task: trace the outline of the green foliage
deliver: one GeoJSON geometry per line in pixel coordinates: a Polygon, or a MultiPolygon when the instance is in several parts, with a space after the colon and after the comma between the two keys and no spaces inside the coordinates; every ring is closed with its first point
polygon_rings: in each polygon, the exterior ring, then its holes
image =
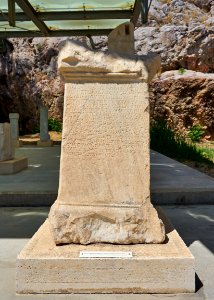
{"type": "Polygon", "coordinates": [[[36,43],[36,48],[38,52],[42,52],[43,48],[44,50],[44,45],[43,45],[39,43],[37,45],[36,43]]]}
{"type": "Polygon", "coordinates": [[[213,162],[214,160],[214,148],[210,148],[209,146],[204,146],[200,147],[201,152],[204,157],[208,157],[207,158],[212,160],[213,162]]]}
{"type": "Polygon", "coordinates": [[[202,138],[205,132],[204,128],[200,125],[195,125],[191,127],[188,133],[188,137],[192,140],[191,141],[195,143],[195,142],[199,142],[202,138]]]}
{"type": "Polygon", "coordinates": [[[188,143],[184,138],[177,134],[173,132],[171,128],[163,121],[159,121],[154,123],[151,127],[151,147],[152,149],[172,158],[174,158],[182,161],[184,160],[188,160],[203,163],[210,165],[214,165],[211,158],[208,154],[208,151],[204,151],[204,149],[196,147],[196,144],[188,143]]]}
{"type": "Polygon", "coordinates": [[[48,118],[48,130],[51,131],[61,132],[62,130],[62,126],[60,122],[56,119],[54,119],[50,118],[49,120],[48,118]]]}
{"type": "Polygon", "coordinates": [[[40,132],[40,128],[39,125],[35,125],[32,131],[32,133],[39,133],[40,132]]]}
{"type": "Polygon", "coordinates": [[[180,67],[178,71],[180,75],[182,75],[186,72],[186,68],[185,70],[182,66],[181,69],[180,67]]]}

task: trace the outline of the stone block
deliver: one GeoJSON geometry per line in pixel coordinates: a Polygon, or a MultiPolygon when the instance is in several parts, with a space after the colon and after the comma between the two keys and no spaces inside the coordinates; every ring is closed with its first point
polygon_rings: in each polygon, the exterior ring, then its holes
{"type": "Polygon", "coordinates": [[[40,109],[40,141],[45,142],[50,140],[50,136],[48,132],[48,108],[44,106],[41,106],[40,109]]]}
{"type": "Polygon", "coordinates": [[[18,140],[19,136],[19,122],[18,124],[19,118],[19,113],[10,113],[9,116],[11,127],[11,131],[12,139],[14,140],[18,140]]]}
{"type": "Polygon", "coordinates": [[[64,294],[69,293],[161,293],[165,294],[180,293],[194,293],[195,289],[195,275],[194,258],[176,231],[159,209],[159,215],[165,225],[166,231],[166,241],[162,244],[154,244],[120,245],[102,244],[80,245],[75,244],[56,246],[53,239],[50,229],[50,225],[48,220],[43,224],[21,252],[17,259],[16,288],[17,293],[23,294],[34,293],[60,293],[64,294]],[[100,251],[123,252],[132,251],[133,258],[79,258],[80,251],[100,251]]]}
{"type": "Polygon", "coordinates": [[[108,37],[108,48],[110,52],[115,53],[122,55],[129,55],[133,56],[135,52],[134,45],[134,27],[133,23],[129,22],[127,22],[120,25],[116,28],[112,30],[108,37]]]}
{"type": "Polygon", "coordinates": [[[53,146],[53,141],[51,140],[43,141],[39,140],[38,142],[37,140],[37,146],[42,147],[49,147],[53,146]]]}
{"type": "Polygon", "coordinates": [[[5,175],[14,174],[19,172],[27,168],[28,166],[28,159],[24,157],[25,158],[13,158],[15,159],[0,162],[0,175],[5,175]]]}
{"type": "Polygon", "coordinates": [[[11,127],[9,123],[0,123],[0,162],[3,161],[10,160],[14,158],[14,147],[11,135],[11,127]]]}

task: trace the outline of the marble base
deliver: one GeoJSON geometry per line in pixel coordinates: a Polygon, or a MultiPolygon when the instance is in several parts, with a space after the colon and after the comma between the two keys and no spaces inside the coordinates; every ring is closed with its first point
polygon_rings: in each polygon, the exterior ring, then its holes
{"type": "Polygon", "coordinates": [[[176,231],[161,211],[159,210],[159,214],[165,225],[166,229],[166,240],[164,244],[148,244],[126,245],[99,244],[81,245],[73,244],[60,246],[56,246],[53,240],[48,219],[44,223],[20,253],[17,259],[16,286],[16,290],[19,294],[42,293],[64,294],[73,293],[161,293],[165,294],[178,293],[193,293],[195,290],[195,277],[194,258],[176,231]],[[80,251],[100,251],[123,252],[132,251],[134,257],[130,258],[79,258],[80,251]]]}
{"type": "Polygon", "coordinates": [[[0,162],[0,175],[5,175],[14,174],[19,172],[28,167],[28,158],[24,157],[22,158],[15,158],[11,160],[5,161],[0,162]]]}

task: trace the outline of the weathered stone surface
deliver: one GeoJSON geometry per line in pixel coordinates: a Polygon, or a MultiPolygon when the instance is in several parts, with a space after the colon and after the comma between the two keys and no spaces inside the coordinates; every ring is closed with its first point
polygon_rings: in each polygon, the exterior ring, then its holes
{"type": "Polygon", "coordinates": [[[18,172],[28,167],[28,159],[26,158],[14,158],[15,151],[14,150],[14,140],[12,139],[11,132],[11,124],[7,123],[0,123],[0,175],[4,175],[13,174],[18,172]]]}
{"type": "MultiPolygon", "coordinates": [[[[100,51],[93,51],[88,48],[83,47],[81,43],[68,40],[61,44],[61,48],[63,49],[59,54],[58,63],[58,67],[64,78],[66,83],[73,82],[79,83],[95,82],[118,83],[127,83],[131,82],[136,83],[148,83],[155,75],[161,71],[161,64],[160,57],[152,53],[145,55],[133,56],[127,55],[126,57],[122,57],[116,54],[111,54],[100,51]]],[[[65,92],[67,86],[65,86],[65,92]]]]}
{"type": "Polygon", "coordinates": [[[95,203],[93,206],[88,203],[89,207],[81,205],[80,206],[70,205],[56,205],[51,208],[49,217],[54,233],[55,244],[67,243],[88,244],[106,242],[104,243],[127,244],[150,243],[159,243],[163,242],[165,238],[164,231],[164,226],[158,217],[156,211],[150,203],[148,198],[142,206],[134,207],[130,205],[126,207],[114,205],[106,204],[106,206],[100,207],[95,203]]]}
{"type": "Polygon", "coordinates": [[[59,246],[55,245],[51,234],[48,220],[42,225],[38,231],[23,249],[17,258],[16,285],[16,292],[24,294],[33,293],[121,293],[194,293],[195,289],[195,262],[194,258],[176,231],[159,210],[160,216],[166,227],[166,232],[167,238],[165,244],[153,245],[144,244],[128,245],[94,244],[85,246],[74,244],[59,246]],[[132,251],[133,257],[128,259],[114,258],[94,258],[86,259],[79,257],[80,251],[123,252],[132,251]]]}
{"type": "Polygon", "coordinates": [[[63,243],[79,243],[83,244],[105,242],[122,244],[137,243],[161,243],[165,240],[164,227],[150,201],[150,170],[149,147],[149,121],[148,82],[160,69],[160,59],[154,56],[126,58],[93,51],[68,41],[59,55],[59,68],[65,80],[65,95],[61,161],[60,168],[60,179],[58,197],[50,212],[49,217],[55,242],[58,244],[63,243]]]}
{"type": "Polygon", "coordinates": [[[50,140],[50,136],[48,132],[48,108],[44,106],[41,106],[40,109],[40,140],[43,141],[48,141],[50,140]]]}
{"type": "Polygon", "coordinates": [[[14,149],[11,134],[11,128],[9,123],[0,123],[0,162],[10,160],[14,158],[14,149]]]}
{"type": "Polygon", "coordinates": [[[19,140],[19,113],[10,113],[9,115],[11,131],[11,135],[14,146],[14,147],[18,147],[21,146],[21,142],[19,140]]]}
{"type": "Polygon", "coordinates": [[[19,139],[19,113],[10,113],[9,115],[11,130],[11,135],[13,140],[16,141],[19,139]]]}
{"type": "Polygon", "coordinates": [[[133,23],[127,22],[122,24],[116,28],[109,34],[108,39],[108,50],[112,53],[117,53],[121,55],[127,54],[130,55],[134,55],[135,51],[134,46],[134,27],[133,23]]]}
{"type": "Polygon", "coordinates": [[[150,85],[150,110],[151,120],[165,119],[171,128],[183,135],[187,135],[189,127],[198,124],[206,128],[205,136],[209,137],[213,140],[214,136],[214,74],[206,74],[187,70],[182,74],[178,71],[171,71],[165,72],[159,77],[152,81],[150,85]]]}
{"type": "Polygon", "coordinates": [[[9,122],[9,113],[14,111],[20,114],[19,124],[20,126],[20,133],[28,133],[33,131],[35,127],[39,127],[39,107],[46,104],[49,108],[50,117],[62,120],[63,106],[63,85],[57,72],[57,68],[56,64],[58,52],[58,44],[60,39],[55,38],[53,39],[33,38],[35,39],[15,39],[6,42],[8,51],[3,55],[0,55],[0,122],[9,122]]]}
{"type": "MultiPolygon", "coordinates": [[[[57,71],[57,57],[59,49],[59,42],[66,38],[42,38],[10,39],[6,44],[8,50],[5,54],[0,56],[0,122],[9,122],[8,115],[13,109],[20,114],[20,132],[24,132],[29,133],[35,126],[39,124],[39,109],[40,105],[47,105],[49,109],[50,118],[56,118],[62,121],[63,105],[63,84],[57,71]]],[[[214,56],[213,52],[214,46],[214,2],[210,0],[205,1],[195,0],[178,1],[156,0],[152,0],[149,16],[149,22],[135,30],[135,49],[138,55],[150,52],[158,53],[161,57],[163,71],[184,68],[202,72],[214,72],[214,56]]],[[[106,36],[94,36],[92,39],[91,47],[105,51],[108,49],[106,36]]],[[[71,38],[82,40],[88,38],[78,37],[71,38]]]]}
{"type": "Polygon", "coordinates": [[[214,48],[214,32],[213,27],[209,28],[203,24],[197,24],[192,27],[185,25],[180,25],[165,24],[160,27],[140,27],[135,30],[135,46],[138,54],[146,54],[151,51],[155,53],[160,54],[162,63],[162,71],[176,70],[182,67],[188,69],[206,73],[207,72],[213,72],[214,60],[213,50],[214,48]]]}

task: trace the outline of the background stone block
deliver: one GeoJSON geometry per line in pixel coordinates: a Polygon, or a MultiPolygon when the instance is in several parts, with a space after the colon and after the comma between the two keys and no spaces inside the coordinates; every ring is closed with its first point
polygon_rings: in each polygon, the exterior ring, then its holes
{"type": "Polygon", "coordinates": [[[14,148],[11,135],[11,128],[9,123],[0,123],[0,162],[3,161],[10,160],[14,158],[14,148]]]}

